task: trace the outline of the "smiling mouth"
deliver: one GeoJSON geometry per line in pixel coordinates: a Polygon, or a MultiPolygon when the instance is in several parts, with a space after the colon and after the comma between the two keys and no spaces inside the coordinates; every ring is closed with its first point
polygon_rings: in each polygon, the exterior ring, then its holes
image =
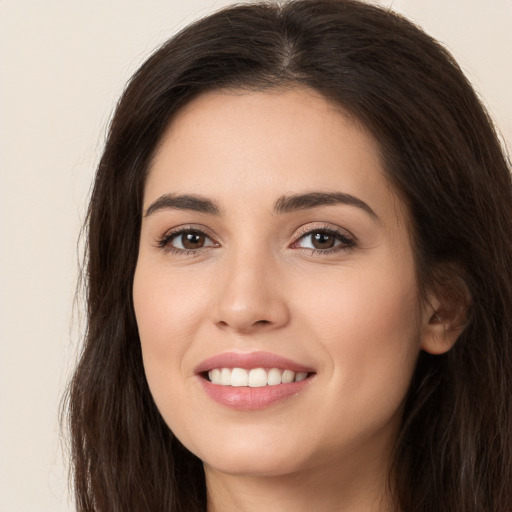
{"type": "Polygon", "coordinates": [[[288,384],[296,382],[300,382],[310,377],[313,373],[303,372],[296,372],[290,369],[270,368],[255,368],[251,369],[222,367],[224,368],[214,368],[203,374],[204,378],[213,384],[222,386],[260,388],[267,386],[275,386],[283,384],[288,384]]]}
{"type": "Polygon", "coordinates": [[[251,411],[262,410],[277,404],[284,404],[305,392],[318,374],[315,369],[282,356],[266,352],[257,351],[248,353],[227,352],[216,355],[201,362],[194,370],[205,393],[216,402],[228,408],[240,411],[251,411]]]}

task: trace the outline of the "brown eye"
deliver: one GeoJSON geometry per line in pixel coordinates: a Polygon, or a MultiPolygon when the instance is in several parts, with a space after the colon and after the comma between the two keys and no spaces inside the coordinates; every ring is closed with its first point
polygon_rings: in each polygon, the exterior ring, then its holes
{"type": "Polygon", "coordinates": [[[343,233],[337,231],[326,229],[321,229],[317,230],[313,230],[301,236],[299,240],[293,245],[297,247],[319,251],[323,251],[327,252],[332,249],[347,249],[355,245],[355,241],[343,233]]]}
{"type": "Polygon", "coordinates": [[[171,234],[164,238],[161,244],[162,247],[167,246],[178,251],[191,251],[214,246],[217,245],[204,233],[197,230],[183,230],[171,234]]]}
{"type": "Polygon", "coordinates": [[[204,234],[197,232],[189,232],[181,235],[179,238],[181,238],[181,243],[184,249],[195,249],[200,248],[204,246],[206,237],[204,234]]]}
{"type": "Polygon", "coordinates": [[[317,232],[311,235],[311,240],[312,246],[316,249],[328,249],[334,247],[336,240],[335,236],[329,233],[317,232]]]}

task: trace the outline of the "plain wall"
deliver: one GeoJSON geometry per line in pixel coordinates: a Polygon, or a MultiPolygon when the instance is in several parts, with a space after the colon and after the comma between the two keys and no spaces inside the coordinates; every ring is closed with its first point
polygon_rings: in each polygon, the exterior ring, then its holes
{"type": "MultiPolygon", "coordinates": [[[[190,21],[230,2],[205,0],[121,0],[74,2],[62,0],[0,0],[0,316],[0,512],[63,512],[75,509],[67,489],[67,470],[60,440],[58,407],[80,344],[81,324],[73,304],[78,268],[77,238],[84,215],[88,193],[113,107],[127,79],[156,46],[190,21]]],[[[407,15],[446,44],[461,64],[490,109],[509,146],[512,141],[512,0],[375,0],[407,15]]]]}

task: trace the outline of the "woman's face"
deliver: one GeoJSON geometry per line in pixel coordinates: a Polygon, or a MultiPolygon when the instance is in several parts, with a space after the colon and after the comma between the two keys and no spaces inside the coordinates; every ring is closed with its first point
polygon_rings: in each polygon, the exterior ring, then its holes
{"type": "Polygon", "coordinates": [[[207,470],[239,474],[284,475],[317,468],[368,467],[386,462],[400,422],[401,408],[420,349],[429,341],[431,308],[420,303],[405,209],[385,178],[375,142],[358,124],[326,100],[305,88],[284,91],[207,93],[192,101],[176,116],[164,136],[151,164],[145,190],[140,248],[134,282],[134,303],[148,384],[163,418],[182,443],[205,462],[207,470]]]}

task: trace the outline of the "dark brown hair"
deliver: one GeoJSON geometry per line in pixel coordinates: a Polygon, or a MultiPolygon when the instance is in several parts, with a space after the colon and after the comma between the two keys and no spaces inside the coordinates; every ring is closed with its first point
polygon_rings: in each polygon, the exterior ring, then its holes
{"type": "Polygon", "coordinates": [[[167,124],[180,107],[204,91],[221,88],[311,87],[349,112],[371,132],[378,143],[388,178],[409,209],[420,285],[423,291],[435,287],[458,298],[466,288],[472,297],[465,328],[453,349],[440,357],[421,353],[407,399],[390,482],[400,511],[511,512],[512,506],[512,201],[510,167],[483,106],[449,53],[412,23],[391,12],[353,0],[302,0],[281,4],[247,4],[224,9],[184,29],[150,57],[131,80],[116,109],[96,177],[89,208],[86,280],[88,325],[84,348],[69,391],[69,414],[77,507],[80,512],[206,511],[206,494],[202,463],[179,443],[162,419],[152,399],[144,375],[139,338],[132,303],[132,285],[138,250],[143,190],[148,164],[167,124]]]}

